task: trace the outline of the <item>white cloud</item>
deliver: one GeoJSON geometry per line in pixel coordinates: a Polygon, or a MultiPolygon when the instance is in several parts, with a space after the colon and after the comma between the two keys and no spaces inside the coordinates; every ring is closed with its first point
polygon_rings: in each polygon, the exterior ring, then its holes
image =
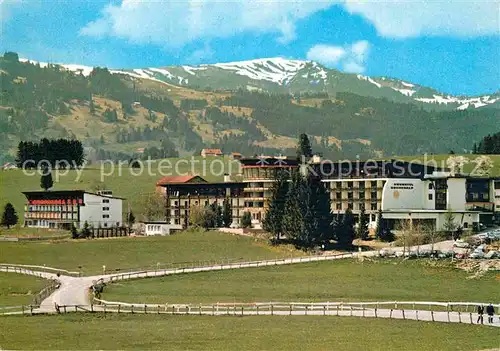
{"type": "MultiPolygon", "coordinates": [[[[83,35],[98,37],[113,36],[139,43],[152,43],[162,46],[179,47],[199,39],[224,38],[241,32],[273,33],[277,35],[277,42],[288,43],[296,38],[296,22],[320,10],[328,8],[336,4],[344,7],[348,12],[361,16],[374,25],[380,35],[391,38],[403,38],[424,35],[455,36],[469,37],[500,34],[500,5],[498,0],[323,0],[259,0],[255,1],[243,0],[168,0],[162,1],[140,0],[124,0],[119,4],[110,4],[103,9],[99,18],[88,24],[79,32],[83,35]]],[[[8,3],[17,0],[0,0],[0,4],[8,3]]]]}
{"type": "Polygon", "coordinates": [[[279,34],[278,41],[286,43],[295,38],[295,22],[317,11],[331,6],[331,2],[327,1],[321,2],[311,0],[305,1],[292,1],[285,3],[279,0],[255,1],[236,0],[230,1],[204,0],[194,0],[184,1],[172,0],[162,1],[124,0],[118,5],[108,5],[101,11],[101,17],[88,24],[79,32],[83,35],[99,37],[113,36],[139,43],[152,43],[164,46],[177,47],[201,38],[205,39],[227,37],[246,31],[273,33],[279,34]]]}
{"type": "Polygon", "coordinates": [[[325,45],[319,44],[310,48],[306,55],[308,60],[316,61],[323,64],[328,65],[336,65],[340,60],[340,59],[346,55],[346,51],[343,47],[337,46],[325,45]]]}
{"type": "Polygon", "coordinates": [[[369,42],[365,40],[361,40],[349,45],[341,46],[318,44],[310,48],[307,54],[307,59],[316,61],[327,66],[334,66],[340,68],[349,73],[361,73],[365,70],[364,66],[369,53],[370,46],[369,42]]]}
{"type": "Polygon", "coordinates": [[[203,47],[193,51],[190,55],[186,58],[185,63],[190,64],[198,64],[206,61],[210,59],[214,56],[214,51],[213,51],[208,43],[205,43],[203,47]]]}
{"type": "Polygon", "coordinates": [[[350,13],[361,15],[374,25],[380,35],[393,38],[401,38],[414,37],[422,35],[445,36],[455,36],[472,37],[486,35],[500,35],[500,3],[496,0],[422,0],[418,1],[410,0],[372,0],[368,1],[352,0],[346,0],[344,6],[350,13]]]}
{"type": "MultiPolygon", "coordinates": [[[[10,8],[14,5],[21,3],[21,0],[0,0],[0,24],[10,18],[10,8]]],[[[2,31],[0,29],[0,36],[2,31]]]]}

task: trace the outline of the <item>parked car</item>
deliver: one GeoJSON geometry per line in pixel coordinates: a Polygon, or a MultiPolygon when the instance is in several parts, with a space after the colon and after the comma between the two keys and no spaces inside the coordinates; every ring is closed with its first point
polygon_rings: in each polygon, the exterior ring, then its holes
{"type": "Polygon", "coordinates": [[[484,255],[484,258],[489,259],[493,259],[500,258],[500,252],[492,250],[490,251],[484,255]]]}
{"type": "Polygon", "coordinates": [[[485,256],[484,252],[480,251],[475,251],[469,255],[469,258],[476,259],[481,259],[485,257],[485,256]]]}
{"type": "Polygon", "coordinates": [[[463,248],[468,248],[469,246],[470,245],[466,242],[460,239],[458,240],[456,240],[453,245],[454,247],[463,248]]]}

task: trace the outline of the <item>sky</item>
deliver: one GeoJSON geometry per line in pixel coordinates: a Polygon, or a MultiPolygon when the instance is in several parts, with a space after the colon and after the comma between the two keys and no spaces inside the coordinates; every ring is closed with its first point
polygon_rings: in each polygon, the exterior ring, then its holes
{"type": "Polygon", "coordinates": [[[445,93],[457,95],[479,95],[500,91],[500,0],[364,0],[255,0],[251,1],[235,0],[111,0],[0,0],[0,51],[17,51],[21,57],[44,62],[75,64],[121,68],[159,67],[171,65],[225,62],[271,57],[312,60],[344,72],[397,78],[434,88],[445,93]]]}

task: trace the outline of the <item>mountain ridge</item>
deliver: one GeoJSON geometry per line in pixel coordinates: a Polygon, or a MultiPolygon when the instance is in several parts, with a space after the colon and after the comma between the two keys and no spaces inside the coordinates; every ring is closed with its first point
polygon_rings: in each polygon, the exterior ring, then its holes
{"type": "MultiPolygon", "coordinates": [[[[444,94],[433,88],[395,78],[381,77],[372,77],[359,74],[351,74],[328,68],[314,61],[304,60],[287,59],[280,57],[273,57],[239,61],[208,64],[152,67],[129,69],[108,69],[113,74],[121,74],[140,79],[147,79],[165,83],[199,89],[222,89],[233,90],[239,88],[272,92],[286,92],[295,94],[308,91],[315,92],[326,92],[332,95],[338,92],[350,92],[362,95],[387,98],[393,101],[420,104],[426,108],[434,108],[462,110],[487,106],[500,108],[500,91],[492,94],[485,94],[474,96],[444,94]]],[[[94,67],[75,64],[57,64],[70,71],[88,76],[92,71],[94,67]]],[[[19,59],[24,62],[38,63],[42,67],[48,64],[28,59],[19,59]]]]}

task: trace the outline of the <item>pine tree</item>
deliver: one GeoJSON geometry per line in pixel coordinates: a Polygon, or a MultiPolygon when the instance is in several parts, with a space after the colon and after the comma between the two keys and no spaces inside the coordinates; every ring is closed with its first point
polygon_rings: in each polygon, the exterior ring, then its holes
{"type": "Polygon", "coordinates": [[[294,241],[300,247],[300,239],[302,236],[304,222],[303,217],[304,212],[302,199],[304,182],[300,172],[293,171],[285,203],[285,207],[283,219],[283,233],[286,235],[287,239],[294,241]]]}
{"type": "Polygon", "coordinates": [[[223,226],[227,228],[231,226],[232,222],[232,207],[229,199],[227,198],[225,198],[223,204],[223,214],[222,212],[223,226]]]}
{"type": "Polygon", "coordinates": [[[10,226],[16,225],[18,221],[18,217],[16,213],[15,209],[11,203],[7,203],[5,206],[4,211],[2,217],[1,225],[3,226],[7,226],[8,229],[10,229],[10,226]]]}
{"type": "Polygon", "coordinates": [[[343,217],[341,225],[337,232],[337,240],[338,244],[342,247],[348,248],[352,246],[352,242],[355,237],[355,232],[354,227],[355,219],[351,209],[347,209],[343,217]]]}
{"type": "Polygon", "coordinates": [[[49,168],[45,168],[42,172],[40,183],[41,188],[45,190],[46,191],[51,188],[52,188],[53,184],[52,175],[51,176],[51,171],[49,168]]]}
{"type": "Polygon", "coordinates": [[[271,189],[272,195],[269,202],[269,206],[266,212],[263,222],[263,229],[272,234],[274,243],[277,243],[283,231],[283,220],[288,188],[288,181],[289,177],[287,172],[283,170],[278,170],[275,174],[274,182],[271,189]]]}
{"type": "Polygon", "coordinates": [[[307,135],[307,134],[303,133],[299,135],[299,140],[297,150],[297,160],[301,160],[303,156],[306,160],[312,157],[313,156],[312,151],[311,144],[307,135]]]}
{"type": "Polygon", "coordinates": [[[251,215],[249,212],[243,212],[241,220],[241,226],[244,228],[249,228],[252,226],[252,222],[251,215]]]}
{"type": "Polygon", "coordinates": [[[91,230],[87,221],[85,221],[84,224],[84,226],[81,232],[81,234],[83,238],[87,238],[90,237],[91,233],[93,236],[93,232],[91,232],[91,230]]]}
{"type": "Polygon", "coordinates": [[[130,229],[131,226],[132,228],[132,226],[135,222],[135,216],[132,211],[131,209],[130,211],[127,215],[127,223],[130,229]]]}
{"type": "Polygon", "coordinates": [[[366,213],[364,206],[363,206],[360,213],[359,218],[357,232],[357,238],[361,239],[362,240],[367,240],[369,235],[368,225],[368,221],[366,213]]]}
{"type": "Polygon", "coordinates": [[[217,205],[215,209],[215,227],[218,228],[222,227],[224,222],[223,219],[223,211],[221,206],[217,205]]]}
{"type": "Polygon", "coordinates": [[[79,235],[78,237],[78,232],[76,227],[73,222],[72,224],[71,229],[72,240],[73,239],[78,239],[79,235]]]}
{"type": "Polygon", "coordinates": [[[314,236],[315,243],[320,244],[328,244],[333,237],[333,227],[332,229],[333,215],[331,212],[331,205],[329,193],[323,183],[317,178],[310,177],[309,183],[313,190],[314,198],[313,207],[316,220],[316,226],[314,236]]]}

